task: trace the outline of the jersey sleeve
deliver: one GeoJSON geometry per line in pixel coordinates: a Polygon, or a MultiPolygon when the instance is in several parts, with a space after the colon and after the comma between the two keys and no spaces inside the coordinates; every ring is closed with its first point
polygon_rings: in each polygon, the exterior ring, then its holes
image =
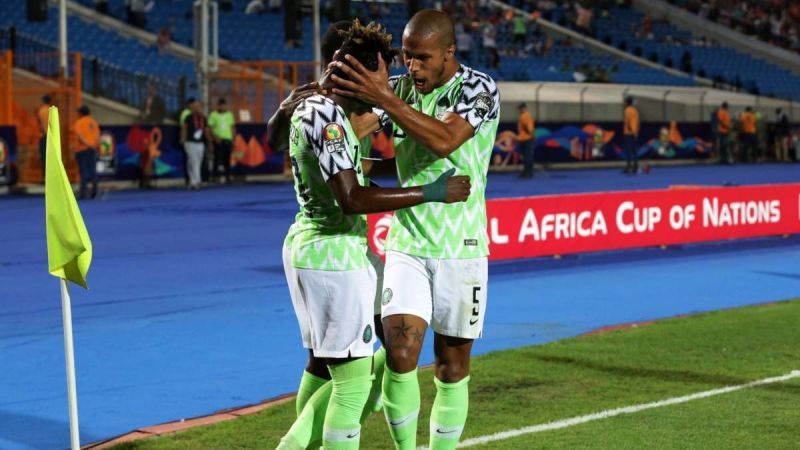
{"type": "Polygon", "coordinates": [[[486,75],[472,71],[464,80],[462,84],[462,93],[457,103],[447,110],[457,114],[469,123],[473,128],[473,135],[477,133],[484,122],[498,118],[500,102],[499,92],[493,79],[486,75]]]}
{"type": "Polygon", "coordinates": [[[323,178],[326,182],[341,171],[357,169],[347,150],[347,137],[345,133],[345,120],[331,101],[318,104],[311,104],[307,116],[303,118],[304,123],[303,130],[305,139],[314,153],[318,160],[323,178]]]}

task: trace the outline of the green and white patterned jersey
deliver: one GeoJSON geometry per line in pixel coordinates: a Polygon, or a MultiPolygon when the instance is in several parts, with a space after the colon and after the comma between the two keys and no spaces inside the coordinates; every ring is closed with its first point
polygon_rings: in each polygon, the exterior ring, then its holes
{"type": "Polygon", "coordinates": [[[472,190],[467,202],[450,204],[428,203],[397,211],[390,226],[386,242],[386,249],[422,257],[433,258],[462,259],[483,257],[489,255],[485,195],[487,173],[499,120],[499,92],[493,79],[487,75],[462,65],[452,79],[442,86],[425,95],[418,93],[410,75],[390,78],[390,83],[397,95],[416,110],[440,120],[446,112],[454,112],[463,118],[473,127],[474,135],[446,158],[440,158],[430,150],[415,141],[395,125],[394,129],[395,155],[401,187],[420,186],[434,181],[444,172],[452,168],[456,169],[455,175],[470,175],[472,190]]]}
{"type": "Polygon", "coordinates": [[[365,185],[361,164],[361,152],[370,150],[363,149],[347,117],[341,107],[327,97],[316,95],[305,100],[295,111],[291,119],[290,140],[290,153],[297,199],[300,209],[286,237],[285,245],[291,248],[292,265],[298,268],[337,271],[353,270],[368,267],[366,234],[367,230],[366,215],[344,215],[327,181],[342,170],[355,170],[359,184],[365,185]]]}

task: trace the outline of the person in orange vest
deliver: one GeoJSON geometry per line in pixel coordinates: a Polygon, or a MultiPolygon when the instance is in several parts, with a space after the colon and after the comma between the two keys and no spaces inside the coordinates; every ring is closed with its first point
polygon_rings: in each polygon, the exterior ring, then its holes
{"type": "Polygon", "coordinates": [[[525,103],[521,103],[519,106],[518,131],[518,137],[519,145],[523,158],[523,171],[520,178],[533,178],[534,174],[534,143],[535,123],[525,103]]]}
{"type": "Polygon", "coordinates": [[[638,171],[638,156],[637,152],[638,142],[638,138],[640,131],[640,118],[638,110],[633,105],[633,98],[629,96],[625,98],[623,141],[623,147],[625,151],[627,159],[626,169],[622,173],[631,174],[636,174],[638,171]]]}
{"type": "Polygon", "coordinates": [[[716,113],[717,118],[716,122],[717,126],[716,133],[717,131],[718,146],[720,158],[720,163],[725,164],[733,164],[733,159],[731,153],[728,151],[729,137],[731,129],[731,120],[727,102],[723,102],[721,106],[716,113]]]}
{"type": "Polygon", "coordinates": [[[748,106],[740,116],[739,120],[740,124],[739,142],[743,160],[747,162],[755,161],[755,152],[757,143],[756,138],[757,127],[756,116],[753,111],[752,107],[748,106]]]}
{"type": "Polygon", "coordinates": [[[75,148],[75,156],[78,164],[80,176],[80,189],[79,198],[83,199],[87,198],[87,184],[92,183],[92,192],[90,198],[96,198],[98,191],[98,185],[96,173],[96,163],[97,153],[100,143],[100,131],[98,123],[91,117],[89,108],[84,105],[78,109],[79,116],[74,125],[74,130],[78,142],[75,148]]]}
{"type": "Polygon", "coordinates": [[[46,151],[47,131],[49,119],[49,107],[52,106],[52,99],[50,95],[44,95],[42,98],[42,104],[37,108],[36,115],[40,131],[39,151],[43,177],[44,176],[46,156],[46,151]]]}

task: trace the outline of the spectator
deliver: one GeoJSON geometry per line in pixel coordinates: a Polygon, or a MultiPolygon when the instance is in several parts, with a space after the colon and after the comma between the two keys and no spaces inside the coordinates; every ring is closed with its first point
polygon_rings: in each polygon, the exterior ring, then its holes
{"type": "Polygon", "coordinates": [[[74,131],[78,141],[75,150],[75,157],[78,164],[80,179],[80,184],[79,199],[96,198],[98,191],[98,185],[96,173],[96,163],[97,153],[100,143],[100,132],[98,123],[91,117],[89,108],[84,105],[78,109],[79,117],[74,125],[74,131]],[[89,196],[87,189],[88,182],[92,184],[92,191],[89,196]]]}
{"type": "Polygon", "coordinates": [[[775,152],[777,161],[782,162],[789,162],[790,160],[789,154],[790,126],[788,116],[783,112],[781,108],[776,109],[775,140],[775,152]]]}
{"type": "MultiPolygon", "coordinates": [[[[284,30],[285,48],[299,48],[301,44],[302,29],[301,28],[301,6],[299,1],[289,1],[284,3],[284,30]]],[[[334,6],[333,17],[337,17],[337,12],[334,6]]],[[[333,22],[339,19],[332,19],[333,22]]]]}
{"type": "Polygon", "coordinates": [[[195,101],[191,104],[190,113],[183,121],[181,127],[181,142],[183,143],[187,158],[187,169],[189,180],[189,188],[192,190],[199,190],[201,182],[201,171],[206,148],[205,143],[211,141],[206,119],[205,115],[202,112],[202,106],[199,101],[195,101]]]}
{"type": "Polygon", "coordinates": [[[95,9],[98,13],[107,15],[109,10],[108,5],[109,7],[108,0],[95,0],[95,9]]]}
{"type": "Polygon", "coordinates": [[[40,131],[39,148],[39,154],[43,178],[45,173],[46,163],[46,153],[47,131],[49,119],[49,108],[53,106],[52,97],[49,95],[45,95],[41,98],[42,104],[37,108],[36,115],[40,131]]]}
{"type": "Polygon", "coordinates": [[[233,0],[219,0],[220,10],[228,12],[233,10],[233,0]]]}
{"type": "Polygon", "coordinates": [[[165,53],[172,41],[172,33],[169,28],[164,26],[160,28],[158,34],[157,33],[156,45],[158,53],[161,54],[165,53]]]}
{"type": "Polygon", "coordinates": [[[126,0],[127,14],[127,20],[130,25],[138,28],[145,29],[146,27],[146,13],[148,6],[146,0],[126,0]]]}
{"type": "Polygon", "coordinates": [[[512,21],[512,29],[513,43],[517,48],[521,48],[525,43],[527,35],[527,21],[524,15],[515,15],[512,21]]]}
{"type": "Polygon", "coordinates": [[[535,123],[525,103],[521,103],[518,108],[519,109],[518,126],[518,140],[523,159],[523,171],[519,177],[529,179],[534,177],[534,156],[535,150],[534,146],[535,138],[535,123]]]}
{"type": "MultiPolygon", "coordinates": [[[[184,107],[179,114],[178,121],[179,129],[182,129],[185,121],[192,113],[193,104],[195,103],[196,99],[190,96],[186,101],[184,107]]],[[[185,183],[188,187],[190,185],[188,165],[188,158],[184,158],[183,163],[183,171],[184,175],[185,183]]],[[[180,141],[180,145],[185,148],[185,139],[181,133],[180,141]]]]}
{"type": "Polygon", "coordinates": [[[681,67],[683,72],[691,74],[693,71],[692,55],[689,50],[685,50],[681,58],[681,67]]]}
{"type": "Polygon", "coordinates": [[[491,21],[487,21],[484,25],[482,34],[484,50],[489,63],[489,67],[496,69],[499,67],[500,58],[497,50],[496,37],[496,30],[491,21]]]}
{"type": "Polygon", "coordinates": [[[250,15],[260,14],[264,12],[265,8],[264,3],[263,5],[263,0],[251,0],[245,7],[244,13],[250,15]]]}
{"type": "Polygon", "coordinates": [[[630,174],[636,174],[638,171],[638,138],[640,131],[640,118],[639,113],[633,104],[633,98],[628,95],[625,100],[623,131],[623,145],[626,155],[627,162],[626,167],[623,173],[630,174]]]}
{"type": "Polygon", "coordinates": [[[283,5],[282,4],[282,0],[269,0],[268,7],[270,13],[275,14],[279,14],[283,5]]]}
{"type": "Polygon", "coordinates": [[[742,155],[742,159],[746,162],[751,162],[755,161],[756,153],[757,139],[756,135],[757,129],[757,119],[752,107],[748,106],[739,118],[740,126],[739,138],[742,155]]]}
{"type": "Polygon", "coordinates": [[[576,6],[577,10],[577,14],[575,24],[578,31],[589,36],[593,36],[592,29],[592,23],[593,15],[592,10],[588,7],[579,4],[576,6]]]}
{"type": "Polygon", "coordinates": [[[148,86],[148,95],[142,107],[140,118],[143,124],[152,125],[158,125],[163,124],[167,114],[165,101],[162,97],[158,95],[155,85],[152,84],[148,86]]]}
{"type": "Polygon", "coordinates": [[[463,28],[458,32],[456,36],[456,40],[458,56],[459,61],[469,64],[471,59],[472,47],[472,36],[467,32],[463,28]]]}
{"type": "Polygon", "coordinates": [[[732,164],[733,162],[732,154],[730,154],[728,147],[731,128],[731,120],[727,101],[722,103],[722,104],[716,113],[716,130],[717,146],[720,158],[720,163],[725,164],[732,164]]]}
{"type": "Polygon", "coordinates": [[[216,110],[210,113],[208,122],[214,143],[214,166],[213,175],[218,178],[223,176],[226,183],[230,183],[230,162],[233,139],[235,135],[235,120],[232,112],[228,110],[227,103],[224,98],[219,98],[216,110]]]}

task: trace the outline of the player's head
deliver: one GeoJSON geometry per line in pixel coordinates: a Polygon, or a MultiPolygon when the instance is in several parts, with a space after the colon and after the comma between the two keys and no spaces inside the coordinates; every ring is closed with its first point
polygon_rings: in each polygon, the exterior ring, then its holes
{"type": "Polygon", "coordinates": [[[750,106],[747,106],[745,109],[746,112],[752,112],[753,110],[754,109],[750,106]]]}
{"type": "MultiPolygon", "coordinates": [[[[346,63],[345,56],[350,55],[359,61],[367,70],[374,71],[379,67],[377,54],[380,54],[388,67],[396,54],[396,50],[391,47],[392,36],[386,32],[382,26],[374,22],[362,26],[359,20],[355,19],[349,28],[339,31],[343,38],[341,46],[333,58],[334,61],[341,61],[346,63]]],[[[333,85],[329,75],[334,74],[344,79],[348,79],[347,75],[337,68],[333,68],[330,73],[324,76],[320,84],[324,87],[333,85]]]]}
{"type": "Polygon", "coordinates": [[[52,97],[49,95],[43,95],[41,99],[43,104],[50,105],[52,101],[52,97]]]}
{"type": "Polygon", "coordinates": [[[454,26],[449,16],[441,10],[425,9],[416,13],[406,25],[402,39],[402,49],[404,62],[414,82],[416,89],[421,93],[426,94],[447,82],[457,70],[459,65],[455,55],[456,48],[454,26]]]}
{"type": "Polygon", "coordinates": [[[323,67],[325,67],[331,62],[336,51],[339,50],[344,42],[344,38],[343,33],[348,31],[352,26],[354,22],[347,20],[343,20],[334,23],[329,26],[321,41],[321,55],[323,67]]]}
{"type": "Polygon", "coordinates": [[[723,110],[724,109],[728,109],[729,106],[727,102],[725,101],[724,101],[721,106],[723,110]]]}
{"type": "Polygon", "coordinates": [[[527,111],[527,104],[525,103],[521,103],[518,105],[518,109],[520,113],[527,111]]]}
{"type": "Polygon", "coordinates": [[[633,104],[633,99],[631,96],[627,96],[626,98],[625,96],[624,104],[627,106],[632,106],[633,104]]]}
{"type": "Polygon", "coordinates": [[[77,111],[78,111],[80,117],[81,116],[82,117],[90,115],[90,110],[88,106],[84,105],[81,105],[83,106],[79,107],[77,111]]]}
{"type": "Polygon", "coordinates": [[[220,97],[217,102],[217,109],[220,111],[226,111],[227,109],[227,102],[225,98],[221,97],[220,97]]]}

